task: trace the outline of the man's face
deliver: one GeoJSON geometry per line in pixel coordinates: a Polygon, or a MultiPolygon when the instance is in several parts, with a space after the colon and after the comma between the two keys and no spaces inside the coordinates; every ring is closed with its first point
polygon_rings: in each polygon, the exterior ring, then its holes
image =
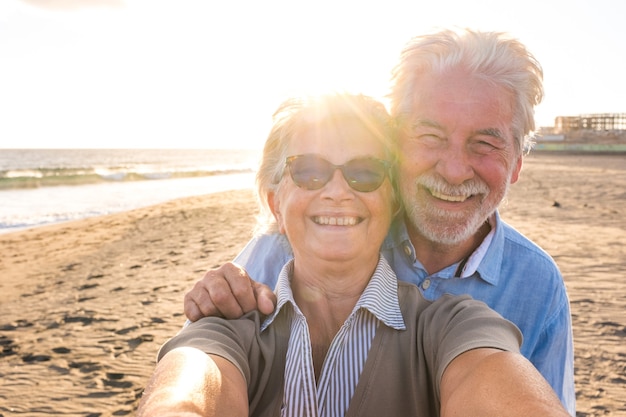
{"type": "Polygon", "coordinates": [[[463,71],[455,71],[440,75],[428,75],[420,78],[416,85],[411,114],[400,138],[399,184],[402,198],[410,224],[411,238],[420,237],[432,242],[450,245],[461,244],[470,238],[496,209],[506,194],[509,184],[516,182],[521,168],[521,155],[517,152],[512,132],[513,110],[513,95],[505,89],[492,85],[485,81],[467,76],[463,71]]]}

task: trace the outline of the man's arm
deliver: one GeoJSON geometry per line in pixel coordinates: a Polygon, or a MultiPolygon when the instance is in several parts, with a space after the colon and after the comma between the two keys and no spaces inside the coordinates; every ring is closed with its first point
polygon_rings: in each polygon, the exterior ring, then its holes
{"type": "Polygon", "coordinates": [[[245,269],[235,263],[229,262],[216,269],[208,271],[202,280],[198,281],[190,291],[184,296],[184,308],[185,314],[189,320],[195,321],[203,317],[212,316],[224,317],[230,319],[235,319],[250,311],[257,309],[262,313],[267,315],[273,312],[276,302],[276,297],[270,288],[263,284],[256,282],[250,278],[245,269]]]}
{"type": "Polygon", "coordinates": [[[569,415],[548,383],[527,359],[520,354],[485,348],[465,352],[453,360],[443,374],[441,385],[441,417],[487,417],[491,416],[526,417],[530,416],[537,417],[568,417],[569,415]]]}
{"type": "Polygon", "coordinates": [[[239,318],[245,313],[257,309],[263,314],[268,315],[275,309],[276,299],[271,290],[275,285],[279,272],[288,260],[293,256],[291,248],[285,236],[277,233],[272,233],[255,236],[237,256],[233,263],[228,263],[217,269],[207,272],[202,280],[198,281],[192,289],[185,295],[184,306],[185,313],[189,320],[194,321],[206,316],[219,316],[231,319],[239,318]],[[254,277],[255,281],[251,280],[250,275],[254,277]]]}
{"type": "Polygon", "coordinates": [[[560,303],[558,312],[542,330],[538,339],[528,357],[534,365],[550,384],[572,416],[576,415],[576,402],[574,378],[574,353],[571,318],[569,303],[565,294],[564,294],[560,303]]]}
{"type": "Polygon", "coordinates": [[[152,377],[147,386],[137,412],[137,417],[200,416],[223,416],[227,417],[248,416],[248,410],[247,387],[243,376],[237,367],[222,357],[207,354],[195,348],[176,348],[164,356],[159,362],[152,377]]]}

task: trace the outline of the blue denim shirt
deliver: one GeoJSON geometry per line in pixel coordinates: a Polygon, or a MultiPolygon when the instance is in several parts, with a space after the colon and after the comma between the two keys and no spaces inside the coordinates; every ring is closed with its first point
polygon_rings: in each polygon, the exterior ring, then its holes
{"type": "MultiPolygon", "coordinates": [[[[540,248],[502,220],[497,212],[493,220],[495,227],[486,240],[470,258],[460,278],[456,276],[459,263],[429,275],[417,259],[404,222],[399,218],[393,224],[381,250],[400,279],[417,285],[427,299],[434,300],[447,293],[458,295],[467,294],[484,302],[507,319],[516,324],[523,334],[522,354],[531,361],[551,385],[571,415],[575,415],[574,362],[572,327],[569,302],[561,273],[552,258],[540,248]]],[[[235,262],[245,267],[251,277],[274,288],[281,268],[293,256],[290,246],[284,235],[271,234],[254,237],[237,257],[235,262]]]]}

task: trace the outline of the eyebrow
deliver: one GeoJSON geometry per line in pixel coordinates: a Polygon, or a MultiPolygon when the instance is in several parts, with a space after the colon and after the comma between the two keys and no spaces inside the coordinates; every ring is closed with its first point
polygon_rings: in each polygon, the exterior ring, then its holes
{"type": "Polygon", "coordinates": [[[412,127],[414,128],[419,127],[427,127],[436,128],[442,130],[443,130],[442,126],[440,124],[428,119],[417,119],[412,123],[412,127]]]}
{"type": "Polygon", "coordinates": [[[494,128],[488,128],[486,129],[481,129],[476,132],[477,134],[489,136],[505,141],[507,139],[500,129],[494,128]]]}

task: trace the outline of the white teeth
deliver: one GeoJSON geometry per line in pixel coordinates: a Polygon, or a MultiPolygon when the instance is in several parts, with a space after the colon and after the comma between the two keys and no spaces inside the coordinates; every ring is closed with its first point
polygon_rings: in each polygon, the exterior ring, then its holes
{"type": "Polygon", "coordinates": [[[443,194],[433,190],[430,190],[431,194],[436,198],[447,201],[456,202],[462,202],[466,200],[470,196],[462,195],[449,195],[443,194]]]}
{"type": "Polygon", "coordinates": [[[358,223],[358,219],[355,217],[335,217],[321,216],[317,216],[313,218],[315,223],[322,225],[327,225],[352,226],[358,223]]]}

